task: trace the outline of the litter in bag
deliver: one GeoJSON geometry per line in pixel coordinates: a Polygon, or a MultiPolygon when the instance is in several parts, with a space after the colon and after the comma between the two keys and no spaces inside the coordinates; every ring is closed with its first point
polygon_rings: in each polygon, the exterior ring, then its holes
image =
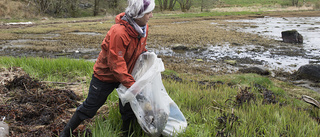
{"type": "Polygon", "coordinates": [[[179,133],[184,132],[187,125],[187,121],[178,107],[175,103],[170,97],[167,93],[161,79],[161,72],[165,70],[162,60],[156,56],[156,54],[152,52],[146,52],[141,54],[137,60],[135,66],[133,70],[132,75],[136,81],[132,86],[128,89],[121,84],[117,90],[120,100],[121,98],[122,105],[129,102],[134,112],[141,127],[145,132],[151,136],[159,136],[162,134],[166,136],[173,136],[179,133]]]}
{"type": "Polygon", "coordinates": [[[9,135],[9,125],[4,121],[5,119],[5,117],[1,117],[2,120],[0,122],[0,137],[8,137],[9,135]]]}

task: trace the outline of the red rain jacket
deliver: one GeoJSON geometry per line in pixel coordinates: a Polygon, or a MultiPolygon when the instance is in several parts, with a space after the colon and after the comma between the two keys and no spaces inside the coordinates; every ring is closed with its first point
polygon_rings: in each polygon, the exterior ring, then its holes
{"type": "Polygon", "coordinates": [[[111,27],[103,41],[101,45],[101,50],[98,57],[96,62],[93,68],[94,72],[94,76],[100,80],[106,82],[118,82],[122,83],[125,87],[129,88],[135,81],[131,74],[134,67],[136,61],[140,54],[147,51],[145,47],[146,45],[146,41],[148,34],[148,24],[146,30],[146,37],[138,38],[139,34],[129,23],[121,19],[126,13],[121,13],[115,17],[116,24],[111,27]]]}

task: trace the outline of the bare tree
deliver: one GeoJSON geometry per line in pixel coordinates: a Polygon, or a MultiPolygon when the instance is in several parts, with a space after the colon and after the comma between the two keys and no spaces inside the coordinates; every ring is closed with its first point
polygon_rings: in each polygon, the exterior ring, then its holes
{"type": "Polygon", "coordinates": [[[188,11],[191,7],[192,5],[192,0],[177,0],[177,1],[180,5],[181,11],[184,12],[188,11]]]}
{"type": "Polygon", "coordinates": [[[173,9],[175,4],[177,0],[158,0],[160,10],[162,11],[166,10],[170,10],[172,11],[175,9],[173,9]]]}
{"type": "Polygon", "coordinates": [[[94,0],[94,4],[93,15],[96,16],[98,15],[99,9],[99,4],[100,0],[94,0]]]}
{"type": "Polygon", "coordinates": [[[53,8],[53,13],[56,14],[60,14],[62,12],[63,6],[63,1],[61,0],[56,1],[55,4],[54,2],[52,6],[53,8]]]}
{"type": "Polygon", "coordinates": [[[169,10],[173,11],[174,9],[175,3],[176,5],[176,0],[170,0],[169,5],[169,10]]]}
{"type": "Polygon", "coordinates": [[[78,0],[67,0],[66,2],[68,5],[67,9],[68,11],[69,16],[73,17],[77,17],[78,11],[78,0]]]}
{"type": "Polygon", "coordinates": [[[127,4],[127,0],[104,0],[103,2],[102,0],[100,5],[104,5],[106,9],[106,13],[110,15],[117,15],[117,14],[122,12],[124,11],[127,4]]]}
{"type": "Polygon", "coordinates": [[[163,0],[158,0],[159,4],[159,7],[162,12],[164,9],[163,4],[163,0]]]}
{"type": "Polygon", "coordinates": [[[211,8],[209,7],[213,7],[214,3],[219,0],[201,0],[201,6],[200,4],[201,8],[201,12],[202,12],[206,9],[211,8]]]}
{"type": "Polygon", "coordinates": [[[36,6],[36,8],[37,8],[39,13],[46,13],[49,9],[51,5],[52,5],[51,0],[34,0],[34,2],[36,6]]]}
{"type": "Polygon", "coordinates": [[[298,1],[300,0],[291,0],[293,6],[298,6],[298,1]]]}
{"type": "Polygon", "coordinates": [[[37,8],[39,13],[46,14],[59,17],[59,16],[64,17],[77,17],[78,11],[78,0],[32,0],[37,8]]]}

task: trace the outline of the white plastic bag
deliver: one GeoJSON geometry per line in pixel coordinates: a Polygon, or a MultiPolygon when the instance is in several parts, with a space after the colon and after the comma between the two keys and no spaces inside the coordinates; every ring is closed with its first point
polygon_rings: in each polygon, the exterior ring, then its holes
{"type": "Polygon", "coordinates": [[[178,133],[184,132],[184,131],[187,126],[187,122],[185,118],[173,100],[168,95],[162,82],[161,76],[161,72],[164,71],[164,66],[162,60],[156,56],[156,54],[152,52],[145,52],[139,56],[133,70],[132,75],[136,81],[132,86],[128,89],[121,84],[117,90],[120,99],[123,105],[128,102],[129,102],[137,118],[138,122],[143,130],[148,134],[152,136],[159,136],[162,134],[166,136],[173,136],[178,133]]]}
{"type": "Polygon", "coordinates": [[[2,119],[0,122],[0,137],[8,137],[9,135],[9,127],[7,123],[5,121],[4,123],[5,117],[1,117],[2,119]]]}

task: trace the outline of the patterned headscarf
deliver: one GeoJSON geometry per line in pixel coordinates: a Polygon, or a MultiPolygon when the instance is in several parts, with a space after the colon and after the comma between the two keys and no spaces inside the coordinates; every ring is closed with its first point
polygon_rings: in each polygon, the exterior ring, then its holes
{"type": "Polygon", "coordinates": [[[145,14],[150,12],[154,9],[155,5],[155,4],[154,0],[128,0],[128,6],[125,11],[126,15],[129,16],[129,17],[134,19],[143,17],[145,14]]]}

